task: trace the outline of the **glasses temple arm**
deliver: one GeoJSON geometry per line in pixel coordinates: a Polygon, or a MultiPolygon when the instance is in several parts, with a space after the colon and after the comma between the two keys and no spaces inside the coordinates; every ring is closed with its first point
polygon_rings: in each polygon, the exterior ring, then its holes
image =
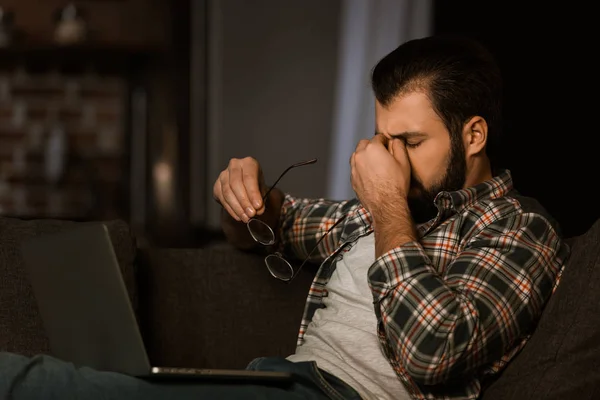
{"type": "Polygon", "coordinates": [[[280,174],[280,175],[267,191],[263,197],[263,203],[265,202],[268,197],[268,196],[278,183],[288,171],[294,168],[311,164],[313,164],[318,161],[317,160],[316,158],[310,160],[304,161],[290,166],[280,174]]]}
{"type": "Polygon", "coordinates": [[[263,203],[265,202],[268,197],[268,196],[273,189],[274,189],[277,184],[289,170],[295,167],[296,167],[296,165],[292,165],[282,172],[275,182],[271,185],[271,186],[267,191],[263,197],[263,203]]]}
{"type": "Polygon", "coordinates": [[[313,248],[309,253],[302,263],[295,272],[290,280],[290,282],[293,280],[300,271],[305,264],[309,261],[310,257],[318,247],[319,245],[328,234],[341,222],[346,218],[346,214],[334,223],[334,225],[329,228],[326,233],[321,236],[314,247],[313,248]]]}

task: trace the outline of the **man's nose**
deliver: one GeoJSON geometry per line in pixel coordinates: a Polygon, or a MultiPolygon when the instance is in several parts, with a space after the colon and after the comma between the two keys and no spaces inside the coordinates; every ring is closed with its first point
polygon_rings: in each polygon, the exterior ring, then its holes
{"type": "Polygon", "coordinates": [[[384,134],[380,133],[380,134],[383,139],[383,144],[388,150],[389,151],[391,147],[390,145],[391,143],[390,139],[386,136],[384,134]]]}

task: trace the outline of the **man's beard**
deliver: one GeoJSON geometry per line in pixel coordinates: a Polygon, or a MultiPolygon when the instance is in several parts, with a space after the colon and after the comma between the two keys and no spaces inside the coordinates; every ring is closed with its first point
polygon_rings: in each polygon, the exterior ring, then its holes
{"type": "Polygon", "coordinates": [[[463,146],[460,139],[457,140],[451,139],[451,147],[450,156],[445,175],[439,182],[428,189],[416,178],[412,175],[411,184],[411,192],[408,197],[408,204],[413,220],[416,224],[427,222],[437,215],[438,210],[434,202],[435,197],[442,191],[454,191],[462,189],[466,180],[466,159],[463,146]]]}

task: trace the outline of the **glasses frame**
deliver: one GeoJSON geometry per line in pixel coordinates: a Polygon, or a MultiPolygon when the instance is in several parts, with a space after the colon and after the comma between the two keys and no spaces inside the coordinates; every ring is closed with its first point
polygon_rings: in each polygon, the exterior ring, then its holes
{"type": "MultiPolygon", "coordinates": [[[[270,226],[257,218],[253,217],[254,218],[250,218],[246,224],[248,230],[253,239],[260,244],[267,246],[275,244],[275,234],[270,226]],[[256,222],[257,221],[265,226],[271,234],[272,239],[267,242],[260,241],[252,231],[250,223],[256,222]]],[[[313,164],[317,162],[317,158],[308,160],[302,161],[292,165],[285,169],[266,192],[262,198],[263,204],[265,204],[271,191],[275,188],[277,184],[283,177],[288,172],[292,169],[299,167],[313,164]]]]}
{"type": "Polygon", "coordinates": [[[284,282],[289,283],[295,278],[302,269],[305,264],[310,260],[310,258],[324,238],[341,222],[347,217],[344,215],[339,219],[322,235],[303,261],[300,265],[295,271],[291,263],[285,259],[281,253],[277,252],[267,255],[264,260],[268,270],[271,275],[276,278],[284,282]],[[272,268],[269,264],[268,260],[273,258],[277,258],[288,266],[291,272],[291,276],[287,279],[283,277],[279,276],[273,272],[272,268]]]}
{"type": "MultiPolygon", "coordinates": [[[[325,237],[343,220],[346,218],[343,216],[330,227],[326,233],[322,235],[301,264],[295,271],[291,263],[285,259],[281,253],[277,252],[267,255],[264,260],[266,266],[270,274],[275,278],[287,283],[289,283],[296,277],[303,267],[310,259],[311,256],[325,237]],[[285,263],[290,268],[290,277],[288,278],[283,277],[273,272],[273,267],[268,262],[274,258],[276,258],[281,262],[285,263]]],[[[246,224],[248,230],[252,238],[258,243],[265,246],[273,245],[275,242],[275,234],[270,226],[264,222],[258,219],[253,217],[246,224]],[[252,231],[251,226],[253,222],[258,222],[266,227],[270,233],[272,238],[270,241],[260,241],[252,231]]],[[[266,200],[271,192],[287,172],[294,168],[317,163],[317,158],[295,163],[284,170],[267,191],[263,197],[263,203],[266,204],[266,200]]]]}

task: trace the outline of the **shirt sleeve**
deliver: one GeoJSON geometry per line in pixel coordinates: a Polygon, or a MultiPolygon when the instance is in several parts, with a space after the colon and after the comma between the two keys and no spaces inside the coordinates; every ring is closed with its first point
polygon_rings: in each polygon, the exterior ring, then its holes
{"type": "Polygon", "coordinates": [[[393,249],[376,260],[369,273],[369,281],[377,307],[378,330],[394,360],[418,383],[429,385],[445,382],[469,374],[484,365],[499,359],[534,327],[561,271],[569,250],[547,220],[540,215],[515,212],[490,223],[470,239],[458,255],[440,275],[419,242],[410,242],[393,249]]]}
{"type": "Polygon", "coordinates": [[[305,260],[310,255],[310,262],[321,262],[334,251],[337,246],[344,224],[338,224],[326,235],[315,250],[315,247],[319,241],[341,218],[346,216],[351,206],[351,201],[334,201],[322,199],[310,199],[296,198],[286,193],[282,208],[279,232],[280,242],[278,247],[281,253],[305,260]]]}

